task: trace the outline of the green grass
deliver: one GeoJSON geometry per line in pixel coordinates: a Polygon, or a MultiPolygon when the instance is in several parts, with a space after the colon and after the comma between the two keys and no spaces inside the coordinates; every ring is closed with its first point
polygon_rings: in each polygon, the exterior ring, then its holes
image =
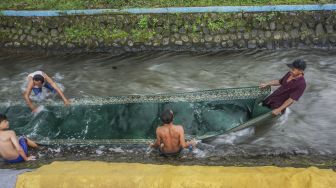
{"type": "Polygon", "coordinates": [[[315,4],[332,3],[336,0],[0,0],[0,10],[55,10],[78,9],[108,8],[119,8],[142,7],[162,7],[191,6],[210,6],[251,5],[267,5],[290,4],[315,4]]]}

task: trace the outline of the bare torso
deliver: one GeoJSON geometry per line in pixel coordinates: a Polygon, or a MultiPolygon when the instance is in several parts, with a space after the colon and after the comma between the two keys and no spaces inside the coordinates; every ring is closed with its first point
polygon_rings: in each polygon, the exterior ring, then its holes
{"type": "MultiPolygon", "coordinates": [[[[183,146],[180,140],[181,140],[181,135],[184,134],[183,127],[178,125],[174,125],[170,124],[172,125],[164,125],[160,127],[157,128],[157,133],[161,140],[161,144],[160,149],[167,153],[174,153],[180,151],[180,150],[183,146]]],[[[183,138],[184,140],[184,135],[183,138]]]]}
{"type": "Polygon", "coordinates": [[[0,155],[7,160],[9,160],[16,159],[19,155],[19,154],[15,148],[11,140],[12,131],[0,131],[0,155]]]}

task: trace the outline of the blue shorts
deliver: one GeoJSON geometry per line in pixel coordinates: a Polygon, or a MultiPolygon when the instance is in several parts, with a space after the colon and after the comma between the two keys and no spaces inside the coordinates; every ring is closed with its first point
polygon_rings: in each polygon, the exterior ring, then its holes
{"type": "MultiPolygon", "coordinates": [[[[22,148],[23,149],[25,154],[27,155],[28,153],[28,147],[26,138],[22,137],[19,138],[19,143],[22,148]]],[[[23,162],[24,160],[20,154],[16,159],[10,160],[5,160],[6,162],[11,163],[16,163],[23,162]]]]}
{"type": "MultiPolygon", "coordinates": [[[[55,93],[55,89],[47,82],[42,86],[46,88],[53,93],[55,93]]],[[[42,93],[42,88],[38,88],[34,87],[32,89],[34,93],[36,96],[42,93]]]]}
{"type": "Polygon", "coordinates": [[[168,153],[163,151],[161,151],[160,147],[158,150],[161,156],[168,157],[179,156],[181,152],[183,149],[184,148],[180,148],[180,150],[176,152],[172,153],[168,153]]]}

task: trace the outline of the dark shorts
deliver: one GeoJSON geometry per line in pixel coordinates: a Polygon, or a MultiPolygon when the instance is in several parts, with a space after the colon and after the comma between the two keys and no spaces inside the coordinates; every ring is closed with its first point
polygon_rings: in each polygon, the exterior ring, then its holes
{"type": "MultiPolygon", "coordinates": [[[[19,138],[19,143],[22,148],[23,149],[25,154],[27,155],[28,153],[28,147],[26,138],[22,137],[19,138]]],[[[20,154],[16,159],[12,160],[5,160],[6,162],[11,163],[16,163],[23,162],[24,160],[20,154]]]]}
{"type": "Polygon", "coordinates": [[[167,153],[163,151],[161,151],[160,147],[158,150],[161,156],[169,157],[176,156],[180,155],[180,154],[183,149],[184,148],[180,148],[180,150],[176,152],[172,153],[167,153]]]}
{"type": "MultiPolygon", "coordinates": [[[[50,92],[55,93],[55,89],[47,82],[42,86],[46,88],[47,88],[50,92]]],[[[34,93],[36,96],[42,93],[42,88],[37,88],[33,87],[32,89],[34,93]]]]}

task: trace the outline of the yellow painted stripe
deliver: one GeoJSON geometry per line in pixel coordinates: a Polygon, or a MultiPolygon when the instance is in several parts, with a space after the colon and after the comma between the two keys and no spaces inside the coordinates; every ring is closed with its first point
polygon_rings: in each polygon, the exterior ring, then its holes
{"type": "Polygon", "coordinates": [[[80,162],[56,162],[42,167],[33,172],[28,172],[19,176],[17,181],[16,188],[52,188],[56,187],[69,188],[75,188],[90,187],[99,188],[103,187],[120,188],[132,188],[136,187],[151,188],[175,188],[196,187],[227,188],[225,187],[236,188],[252,187],[261,188],[299,188],[311,188],[309,187],[319,188],[336,187],[336,173],[328,169],[319,169],[314,167],[306,168],[294,168],[290,167],[286,168],[273,167],[269,166],[263,167],[232,167],[210,166],[182,166],[160,165],[129,163],[114,163],[82,161],[80,162]]]}

